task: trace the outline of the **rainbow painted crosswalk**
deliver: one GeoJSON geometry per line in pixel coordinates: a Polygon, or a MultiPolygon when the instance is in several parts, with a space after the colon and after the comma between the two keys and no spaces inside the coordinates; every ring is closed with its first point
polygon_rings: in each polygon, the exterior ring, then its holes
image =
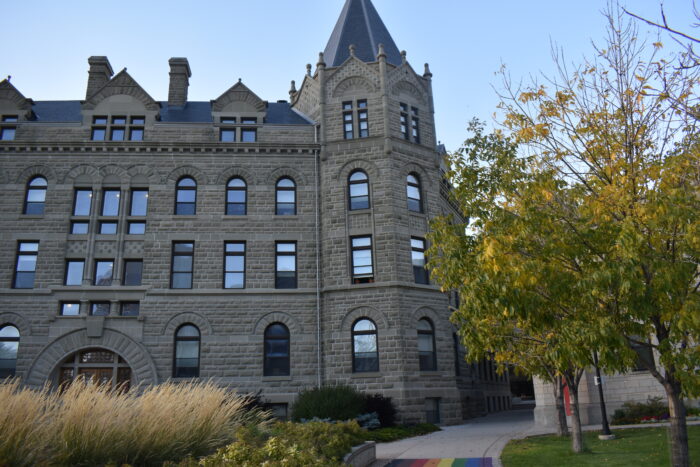
{"type": "Polygon", "coordinates": [[[440,459],[399,459],[391,461],[386,467],[493,467],[492,457],[488,457],[486,458],[474,458],[440,459]]]}

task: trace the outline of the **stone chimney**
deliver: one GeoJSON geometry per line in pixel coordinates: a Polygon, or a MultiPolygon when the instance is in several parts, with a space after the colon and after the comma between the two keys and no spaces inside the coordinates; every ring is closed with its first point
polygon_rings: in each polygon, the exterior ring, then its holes
{"type": "Polygon", "coordinates": [[[168,106],[184,106],[187,101],[189,81],[189,77],[191,77],[191,72],[187,58],[179,57],[174,57],[169,59],[170,71],[170,78],[168,100],[168,106]]]}
{"type": "Polygon", "coordinates": [[[88,71],[89,75],[86,93],[86,99],[88,99],[98,91],[103,86],[109,81],[113,74],[112,68],[106,56],[91,56],[88,60],[90,67],[88,71]]]}

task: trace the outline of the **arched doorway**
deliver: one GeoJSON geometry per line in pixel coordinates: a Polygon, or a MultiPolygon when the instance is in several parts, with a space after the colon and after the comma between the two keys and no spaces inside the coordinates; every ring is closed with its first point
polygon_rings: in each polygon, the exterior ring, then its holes
{"type": "Polygon", "coordinates": [[[132,380],[132,370],[126,361],[116,353],[102,348],[90,348],[76,352],[64,360],[58,368],[58,385],[67,385],[80,376],[89,379],[101,384],[105,384],[125,390],[130,388],[132,380]]]}

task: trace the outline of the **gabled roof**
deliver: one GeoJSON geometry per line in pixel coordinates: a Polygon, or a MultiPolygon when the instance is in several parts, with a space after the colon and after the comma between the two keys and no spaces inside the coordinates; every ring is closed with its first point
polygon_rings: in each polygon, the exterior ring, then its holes
{"type": "Polygon", "coordinates": [[[324,52],[324,57],[328,67],[337,67],[347,60],[350,55],[349,46],[355,45],[355,56],[365,62],[375,62],[379,44],[383,44],[387,58],[387,62],[397,66],[401,65],[402,61],[400,52],[376,10],[370,0],[347,0],[324,52]]]}
{"type": "Polygon", "coordinates": [[[30,110],[33,103],[32,99],[28,99],[20,92],[10,83],[9,79],[5,79],[0,82],[0,99],[7,100],[15,103],[18,109],[23,110],[30,110]]]}
{"type": "Polygon", "coordinates": [[[239,81],[217,98],[211,102],[213,112],[214,111],[220,111],[232,102],[237,101],[245,102],[256,109],[259,112],[264,112],[266,109],[266,103],[245,85],[244,85],[240,79],[239,81]]]}
{"type": "Polygon", "coordinates": [[[125,68],[113,77],[91,96],[83,102],[83,109],[93,109],[104,99],[113,95],[123,94],[131,96],[141,101],[147,110],[160,110],[160,106],[131,76],[125,68]]]}

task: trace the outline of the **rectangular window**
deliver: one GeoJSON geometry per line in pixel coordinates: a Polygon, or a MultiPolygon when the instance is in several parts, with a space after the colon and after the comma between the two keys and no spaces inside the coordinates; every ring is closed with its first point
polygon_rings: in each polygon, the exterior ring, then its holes
{"type": "Polygon", "coordinates": [[[438,424],[441,423],[440,408],[440,398],[426,398],[425,403],[426,423],[438,424]]]}
{"type": "Polygon", "coordinates": [[[113,267],[114,261],[110,259],[108,260],[96,260],[95,264],[94,285],[103,286],[108,286],[112,284],[113,271],[113,267]]]}
{"type": "Polygon", "coordinates": [[[358,119],[358,132],[359,138],[365,138],[369,137],[368,121],[367,100],[357,100],[358,112],[357,111],[358,119]]]}
{"type": "Polygon", "coordinates": [[[105,125],[107,124],[108,120],[106,116],[97,116],[93,118],[93,122],[94,124],[105,125]]]}
{"type": "Polygon", "coordinates": [[[145,123],[145,117],[139,116],[135,116],[131,118],[131,124],[134,125],[144,125],[145,123]]]}
{"type": "Polygon", "coordinates": [[[223,124],[235,124],[236,122],[236,118],[234,117],[221,117],[220,119],[220,123],[223,124]]]}
{"type": "Polygon", "coordinates": [[[74,194],[73,216],[90,216],[92,197],[92,189],[76,189],[74,194]]]}
{"type": "Polygon", "coordinates": [[[133,126],[130,130],[129,135],[129,140],[132,141],[143,141],[144,133],[144,129],[142,128],[133,128],[133,126]]]}
{"type": "Polygon", "coordinates": [[[114,221],[103,221],[99,223],[99,233],[103,235],[117,235],[118,222],[114,221]]]}
{"type": "Polygon", "coordinates": [[[245,242],[225,242],[224,275],[224,288],[239,288],[241,289],[245,287],[245,250],[246,246],[245,242]]]}
{"type": "Polygon", "coordinates": [[[409,133],[408,118],[408,106],[404,103],[400,103],[400,129],[401,133],[406,140],[410,139],[409,133]]]}
{"type": "Polygon", "coordinates": [[[234,128],[223,128],[221,129],[220,130],[220,142],[235,142],[236,140],[236,129],[234,128]]]}
{"type": "Polygon", "coordinates": [[[14,278],[13,283],[13,288],[20,289],[30,289],[34,287],[35,273],[39,246],[39,242],[35,241],[20,241],[18,244],[14,278]]]}
{"type": "Polygon", "coordinates": [[[126,117],[122,116],[116,116],[112,117],[112,124],[117,125],[125,125],[127,120],[126,117]]]}
{"type": "MultiPolygon", "coordinates": [[[[5,141],[11,141],[15,139],[16,133],[16,126],[7,126],[3,125],[0,129],[0,140],[5,141]]],[[[10,123],[14,123],[18,122],[18,116],[14,115],[6,115],[2,117],[2,124],[10,123]]]]}
{"type": "Polygon", "coordinates": [[[132,216],[146,216],[147,214],[148,201],[149,191],[146,189],[132,189],[131,192],[130,208],[129,215],[132,216]]]}
{"type": "Polygon", "coordinates": [[[426,262],[425,257],[425,240],[417,237],[412,237],[411,242],[412,264],[415,282],[419,284],[429,284],[429,277],[427,269],[425,269],[426,262]]]}
{"type": "Polygon", "coordinates": [[[80,316],[80,303],[76,302],[61,302],[59,309],[59,314],[62,316],[80,316]]]}
{"type": "Polygon", "coordinates": [[[66,260],[66,270],[64,282],[65,285],[82,285],[82,283],[84,272],[84,260],[66,260]]]}
{"type": "Polygon", "coordinates": [[[354,284],[374,282],[373,277],[372,250],[372,240],[371,236],[363,236],[359,237],[351,237],[352,261],[352,278],[354,284]]]}
{"type": "Polygon", "coordinates": [[[122,283],[124,285],[133,286],[137,286],[141,285],[142,281],[142,276],[143,260],[124,260],[124,275],[122,283]]]}
{"type": "Polygon", "coordinates": [[[89,222],[87,221],[74,221],[72,222],[71,223],[71,234],[87,234],[89,230],[89,222]]]}
{"type": "Polygon", "coordinates": [[[281,421],[288,421],[288,403],[267,403],[263,405],[263,409],[269,411],[274,419],[281,421]]]}
{"type": "Polygon", "coordinates": [[[172,249],[171,284],[171,288],[176,289],[187,289],[192,288],[193,278],[193,266],[194,242],[173,242],[172,249]]]}
{"type": "Polygon", "coordinates": [[[276,264],[275,287],[279,289],[288,289],[297,288],[296,259],[296,242],[276,242],[276,264]]]}
{"type": "Polygon", "coordinates": [[[257,130],[253,128],[245,128],[241,129],[241,141],[244,142],[256,142],[257,138],[257,130]]]}
{"type": "Polygon", "coordinates": [[[110,302],[91,302],[90,307],[90,316],[108,316],[110,313],[110,302]]]}
{"type": "Polygon", "coordinates": [[[119,216],[120,190],[116,189],[103,189],[102,209],[101,214],[103,216],[119,216]]]}
{"type": "Polygon", "coordinates": [[[128,223],[128,234],[133,235],[141,235],[145,234],[146,224],[146,222],[135,222],[133,221],[128,223]]]}
{"type": "Polygon", "coordinates": [[[632,371],[648,371],[648,368],[645,364],[645,362],[649,364],[653,367],[655,367],[655,363],[652,348],[648,340],[646,341],[642,339],[637,336],[633,336],[635,340],[639,341],[641,343],[631,343],[631,348],[635,351],[636,355],[636,361],[632,371]],[[642,342],[646,342],[646,345],[642,343],[642,342]]]}
{"type": "MultiPolygon", "coordinates": [[[[353,127],[354,129],[353,115],[352,111],[347,111],[343,113],[343,117],[344,139],[354,139],[354,132],[353,127]]],[[[352,109],[352,103],[347,103],[343,103],[343,109],[352,109]]]]}
{"type": "Polygon", "coordinates": [[[140,302],[122,302],[120,306],[120,316],[138,316],[140,309],[140,302]]]}
{"type": "Polygon", "coordinates": [[[112,127],[111,130],[111,134],[110,139],[113,141],[124,141],[125,137],[125,131],[126,131],[124,127],[112,127]]]}
{"type": "Polygon", "coordinates": [[[106,128],[100,127],[93,127],[92,130],[92,134],[91,139],[94,141],[104,141],[106,138],[106,128]]]}
{"type": "Polygon", "coordinates": [[[418,114],[418,109],[415,107],[411,107],[411,117],[412,137],[414,143],[420,143],[419,121],[418,114]]]}
{"type": "Polygon", "coordinates": [[[242,117],[241,119],[241,123],[244,124],[257,124],[257,118],[253,117],[242,117]]]}

